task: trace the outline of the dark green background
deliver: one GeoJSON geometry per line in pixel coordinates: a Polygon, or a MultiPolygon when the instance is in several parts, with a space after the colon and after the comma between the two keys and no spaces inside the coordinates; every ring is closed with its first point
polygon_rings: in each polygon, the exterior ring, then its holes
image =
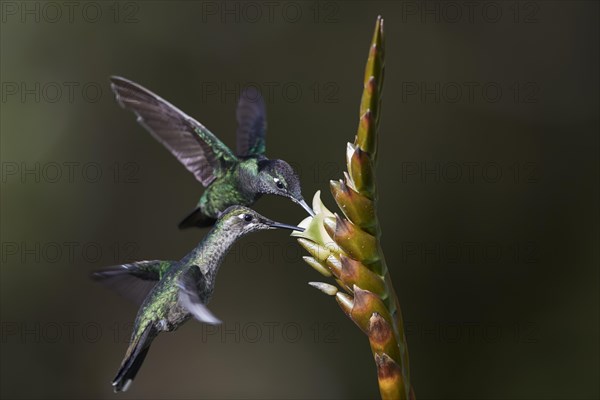
{"type": "MultiPolygon", "coordinates": [[[[413,383],[419,399],[586,399],[599,397],[598,296],[598,2],[493,2],[493,8],[476,7],[471,20],[464,2],[457,2],[462,18],[442,2],[289,2],[277,7],[270,21],[265,2],[257,3],[264,16],[253,23],[254,13],[237,1],[227,3],[233,14],[207,15],[207,7],[224,7],[220,2],[120,2],[116,19],[112,1],[76,7],[71,21],[64,4],[60,21],[43,3],[2,2],[18,8],[3,9],[1,30],[2,132],[1,394],[3,398],[114,398],[109,384],[123,356],[129,331],[125,325],[114,338],[114,327],[132,322],[136,307],[87,279],[90,270],[135,259],[170,259],[182,257],[202,238],[203,230],[179,232],[175,225],[193,206],[203,189],[173,157],[136,124],[132,115],[117,106],[108,87],[108,76],[116,73],[142,83],[201,121],[228,144],[234,145],[236,95],[227,91],[207,95],[207,85],[229,90],[249,82],[276,87],[268,102],[268,155],[291,161],[301,173],[305,198],[321,188],[324,201],[333,209],[327,181],[342,176],[345,143],[354,137],[365,60],[376,15],[385,16],[386,72],[378,167],[379,203],[384,248],[406,320],[413,383]],[[67,81],[78,84],[72,99],[53,90],[67,81]],[[417,86],[435,94],[411,95],[405,90],[417,86]],[[411,175],[414,167],[434,170],[425,175],[411,175]],[[23,92],[39,84],[38,96],[23,92]],[[65,163],[75,163],[72,178],[65,163]],[[470,84],[475,88],[472,99],[466,95],[470,84]],[[98,6],[104,14],[93,23],[98,6]],[[35,15],[18,13],[29,6],[35,15]],[[98,182],[93,182],[96,170],[103,172],[98,182]],[[295,8],[303,14],[293,23],[295,8]]],[[[223,265],[211,307],[231,332],[211,334],[196,321],[158,339],[130,391],[119,398],[372,398],[379,395],[368,341],[334,303],[305,283],[322,277],[301,262],[295,242],[280,231],[259,233],[244,239],[223,265]]],[[[255,207],[272,218],[293,223],[304,217],[300,208],[280,198],[263,198],[255,207]]]]}

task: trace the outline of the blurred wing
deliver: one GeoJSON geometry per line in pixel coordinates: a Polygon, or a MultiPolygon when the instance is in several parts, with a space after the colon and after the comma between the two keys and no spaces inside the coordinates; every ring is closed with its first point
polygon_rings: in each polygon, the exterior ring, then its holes
{"type": "Polygon", "coordinates": [[[223,323],[207,308],[202,299],[200,293],[205,291],[207,287],[207,283],[204,276],[198,267],[192,266],[182,275],[179,281],[179,298],[180,304],[192,314],[198,321],[213,325],[220,324],[223,323]]]}
{"type": "Polygon", "coordinates": [[[256,88],[250,87],[242,91],[238,104],[236,112],[236,116],[238,124],[237,135],[237,156],[243,156],[264,155],[266,148],[266,112],[263,97],[256,88]]]}
{"type": "Polygon", "coordinates": [[[230,149],[201,124],[171,104],[150,91],[131,81],[120,77],[111,77],[111,86],[120,105],[124,108],[133,111],[137,116],[137,121],[143,126],[160,142],[206,187],[215,179],[223,174],[232,165],[239,161],[230,149]]]}
{"type": "Polygon", "coordinates": [[[92,273],[92,279],[114,290],[121,295],[138,305],[142,304],[144,300],[159,280],[174,262],[172,261],[150,260],[152,261],[143,261],[111,267],[103,270],[96,271],[92,273]]]}

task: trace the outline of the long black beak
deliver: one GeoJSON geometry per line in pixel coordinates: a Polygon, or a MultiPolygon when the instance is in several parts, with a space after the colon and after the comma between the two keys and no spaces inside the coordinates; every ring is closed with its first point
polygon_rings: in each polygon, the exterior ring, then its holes
{"type": "Polygon", "coordinates": [[[295,199],[293,200],[300,205],[308,212],[310,216],[314,217],[315,215],[315,214],[311,207],[306,203],[304,199],[299,200],[295,199]]]}
{"type": "Polygon", "coordinates": [[[268,221],[264,222],[271,227],[276,228],[293,230],[302,232],[306,229],[300,227],[281,223],[272,221],[268,221]]]}

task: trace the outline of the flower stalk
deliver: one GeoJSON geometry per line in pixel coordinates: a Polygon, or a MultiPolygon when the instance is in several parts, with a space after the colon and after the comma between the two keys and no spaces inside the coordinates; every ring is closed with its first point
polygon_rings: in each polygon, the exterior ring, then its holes
{"type": "Polygon", "coordinates": [[[344,313],[368,336],[376,367],[381,397],[385,399],[414,399],[414,394],[410,385],[409,360],[400,306],[394,289],[380,244],[381,232],[376,210],[377,196],[375,174],[378,128],[384,73],[384,40],[383,19],[378,16],[365,70],[364,87],[360,104],[358,129],[354,142],[346,145],[347,170],[343,179],[330,182],[330,190],[342,215],[332,213],[322,204],[319,191],[314,195],[313,206],[316,215],[301,222],[304,232],[294,232],[300,245],[311,255],[303,258],[307,263],[323,276],[333,278],[340,288],[325,282],[311,282],[310,285],[330,296],[334,296],[344,313]]]}

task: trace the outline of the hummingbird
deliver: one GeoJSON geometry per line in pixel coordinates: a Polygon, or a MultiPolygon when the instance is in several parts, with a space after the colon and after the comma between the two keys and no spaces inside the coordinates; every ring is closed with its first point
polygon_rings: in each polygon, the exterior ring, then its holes
{"type": "Polygon", "coordinates": [[[248,87],[242,91],[237,107],[236,116],[238,124],[236,135],[236,154],[200,123],[157,95],[138,84],[121,77],[113,76],[111,80],[111,87],[119,104],[124,108],[133,111],[137,116],[137,121],[144,127],[182,163],[206,189],[202,195],[195,209],[178,224],[180,229],[212,226],[220,212],[232,205],[250,206],[264,194],[272,194],[287,197],[301,206],[313,217],[314,213],[302,197],[299,177],[293,169],[286,161],[278,159],[269,159],[265,156],[266,144],[266,118],[265,103],[259,91],[253,87],[248,87]]]}
{"type": "Polygon", "coordinates": [[[135,297],[142,302],[137,314],[129,346],[121,365],[112,383],[115,392],[126,391],[137,374],[147,354],[152,342],[159,333],[174,331],[192,317],[206,324],[217,324],[222,323],[206,306],[212,296],[219,267],[226,254],[235,241],[245,235],[254,231],[278,228],[303,231],[303,228],[272,221],[247,207],[239,206],[231,206],[222,213],[213,227],[201,242],[188,254],[179,261],[142,261],[113,267],[93,273],[92,278],[113,287],[122,289],[131,295],[132,291],[125,283],[138,280],[146,288],[145,292],[137,290],[135,297]]]}

